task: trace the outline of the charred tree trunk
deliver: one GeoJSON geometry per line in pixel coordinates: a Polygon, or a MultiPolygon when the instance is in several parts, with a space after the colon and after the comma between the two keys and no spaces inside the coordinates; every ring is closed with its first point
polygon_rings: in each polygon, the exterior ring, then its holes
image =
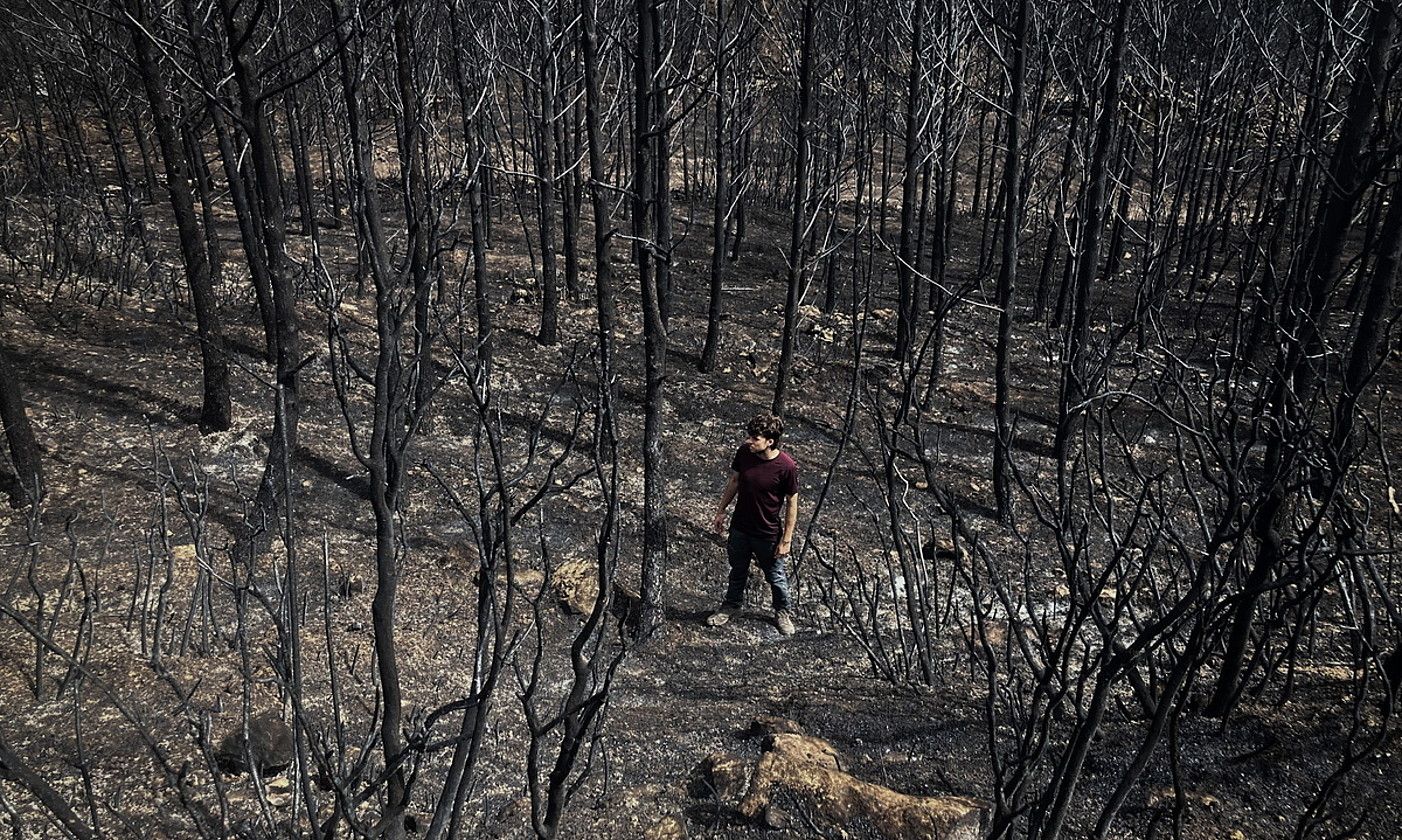
{"type": "Polygon", "coordinates": [[[727,31],[724,4],[724,0],[716,0],[713,83],[715,88],[713,115],[714,146],[713,155],[713,203],[712,249],[710,265],[710,287],[706,334],[698,366],[699,372],[708,372],[714,369],[720,336],[720,324],[722,316],[722,297],[725,266],[726,233],[728,225],[727,209],[729,198],[726,156],[727,109],[725,95],[726,53],[725,36],[727,31]]]}
{"type": "Polygon", "coordinates": [[[799,100],[792,200],[793,205],[788,256],[787,292],[785,304],[781,354],[778,365],[772,412],[782,417],[786,404],[788,383],[793,362],[797,317],[805,270],[806,259],[804,235],[805,220],[808,214],[810,141],[814,94],[812,81],[814,50],[815,0],[804,0],[801,13],[802,37],[799,60],[799,100]]]}
{"type": "Polygon", "coordinates": [[[414,48],[414,8],[411,0],[397,0],[394,10],[393,37],[395,53],[395,77],[403,120],[399,137],[405,219],[407,223],[409,275],[414,297],[414,410],[421,417],[426,415],[428,402],[435,386],[432,358],[432,326],[430,321],[432,254],[434,228],[428,181],[423,99],[416,76],[416,56],[414,48]]]}
{"type": "Polygon", "coordinates": [[[599,78],[599,42],[596,0],[581,0],[582,27],[581,32],[581,48],[586,89],[585,109],[585,124],[590,172],[589,189],[594,225],[595,286],[601,359],[606,367],[611,364],[612,337],[615,321],[615,293],[611,258],[612,220],[604,184],[607,176],[605,163],[601,119],[602,101],[599,78]]]}
{"type": "Polygon", "coordinates": [[[915,276],[919,253],[917,223],[918,190],[920,178],[920,146],[919,103],[923,79],[924,21],[926,0],[915,0],[911,21],[911,38],[905,116],[900,244],[897,266],[898,290],[897,332],[895,354],[897,361],[904,360],[911,350],[917,328],[920,297],[915,288],[915,276]]]}
{"type": "Polygon", "coordinates": [[[993,467],[993,480],[997,515],[1001,522],[1010,523],[1013,516],[1010,464],[1013,440],[1013,432],[1009,414],[1010,359],[1021,209],[1021,127],[1025,98],[1026,58],[1029,0],[1019,0],[1012,36],[1011,88],[1007,116],[1007,147],[1004,171],[1005,212],[1001,248],[1001,264],[997,280],[998,332],[995,365],[995,433],[993,467]]]}
{"type": "Polygon", "coordinates": [[[661,207],[659,192],[666,189],[659,176],[665,169],[658,150],[663,149],[662,135],[667,129],[666,114],[660,113],[656,59],[660,34],[658,3],[653,0],[635,0],[635,13],[638,30],[634,68],[633,218],[634,254],[641,289],[645,363],[644,472],[644,533],[641,587],[642,611],[638,633],[645,638],[660,626],[663,616],[662,598],[667,562],[668,538],[662,421],[668,334],[662,311],[661,260],[666,257],[659,252],[658,231],[667,220],[659,218],[661,207]]]}
{"type": "MultiPolygon", "coordinates": [[[[210,100],[209,109],[230,196],[238,222],[241,241],[264,334],[265,358],[275,363],[277,340],[277,319],[273,299],[271,271],[261,236],[261,228],[254,190],[240,165],[241,155],[236,147],[236,124],[227,111],[224,102],[210,100]]],[[[203,86],[213,90],[216,72],[201,51],[196,50],[196,64],[203,86]]],[[[198,18],[192,0],[182,0],[182,10],[186,26],[194,31],[198,18]]]]}
{"type": "Polygon", "coordinates": [[[540,113],[535,126],[536,176],[538,191],[538,227],[542,260],[541,265],[542,304],[540,326],[537,340],[542,345],[550,346],[558,343],[559,284],[555,237],[556,173],[554,150],[555,146],[555,115],[556,103],[552,14],[548,4],[542,3],[539,8],[539,75],[536,81],[540,113]]]}
{"type": "Polygon", "coordinates": [[[1265,456],[1264,503],[1255,511],[1251,529],[1259,547],[1232,613],[1221,670],[1206,712],[1215,716],[1227,715],[1236,703],[1246,665],[1246,655],[1260,598],[1286,558],[1286,513],[1291,492],[1296,492],[1292,475],[1297,459],[1296,441],[1289,438],[1300,424],[1298,415],[1321,380],[1327,381],[1327,371],[1310,370],[1310,355],[1315,355],[1329,298],[1337,282],[1347,232],[1365,184],[1365,150],[1378,101],[1385,59],[1392,45],[1396,13],[1390,0],[1373,0],[1368,36],[1330,159],[1326,190],[1317,208],[1304,253],[1292,274],[1290,285],[1281,296],[1278,316],[1285,342],[1265,410],[1272,430],[1265,456]]]}
{"type": "Polygon", "coordinates": [[[180,247],[195,315],[203,369],[203,395],[199,426],[205,432],[227,430],[231,423],[231,401],[226,347],[219,325],[206,245],[198,222],[191,192],[192,174],[166,92],[166,83],[159,73],[156,56],[149,39],[151,23],[142,0],[127,0],[123,10],[133,42],[137,66],[150,107],[166,172],[167,192],[175,220],[180,247]]]}
{"type": "MultiPolygon", "coordinates": [[[[342,90],[345,102],[353,165],[351,176],[357,214],[357,231],[363,251],[368,255],[375,288],[376,340],[371,429],[366,450],[355,452],[368,474],[371,505],[375,520],[375,552],[376,586],[371,608],[376,664],[383,708],[379,733],[387,772],[386,802],[381,825],[389,838],[403,837],[402,814],[408,806],[408,779],[404,768],[403,703],[395,629],[400,549],[398,514],[405,467],[402,455],[417,424],[412,413],[424,407],[415,403],[413,366],[405,364],[400,351],[407,313],[413,311],[417,330],[417,301],[428,289],[418,285],[411,251],[406,277],[391,266],[374,168],[373,135],[363,108],[359,69],[352,60],[360,58],[352,43],[352,20],[359,21],[358,11],[347,10],[339,1],[335,7],[342,90]],[[407,290],[415,305],[407,310],[403,301],[407,290]]],[[[407,10],[402,4],[396,11],[396,43],[408,33],[407,10]]],[[[417,206],[413,198],[405,196],[406,212],[417,206]]],[[[413,192],[412,177],[403,181],[407,192],[413,192]]],[[[412,359],[419,359],[420,345],[415,341],[412,359]]],[[[411,159],[401,161],[407,169],[412,169],[411,159]]],[[[405,136],[412,134],[406,123],[405,136]]]]}
{"type": "Polygon", "coordinates": [[[4,348],[0,348],[0,420],[3,424],[11,460],[15,470],[15,485],[8,488],[11,507],[24,507],[42,498],[44,494],[44,481],[39,449],[26,411],[23,389],[4,348]]]}
{"type": "Polygon", "coordinates": [[[251,50],[257,15],[252,16],[234,0],[221,0],[221,11],[227,39],[232,76],[237,87],[240,119],[248,138],[252,173],[250,210],[256,208],[262,254],[269,274],[275,330],[275,375],[284,410],[275,412],[268,456],[255,503],[254,517],[240,538],[239,553],[255,554],[255,541],[266,536],[272,523],[276,522],[283,501],[292,490],[287,468],[297,447],[300,403],[297,373],[301,365],[299,320],[286,245],[285,221],[278,164],[260,78],[260,69],[251,50]]]}
{"type": "Polygon", "coordinates": [[[1089,331],[1091,289],[1099,263],[1100,244],[1104,223],[1109,162],[1114,143],[1115,128],[1120,96],[1127,25],[1132,0],[1118,0],[1116,16],[1112,31],[1107,73],[1102,92],[1093,150],[1088,172],[1090,183],[1084,202],[1078,256],[1073,283],[1071,321],[1063,351],[1061,393],[1054,449],[1058,463],[1065,462],[1073,428],[1088,390],[1083,355],[1089,331]]]}
{"type": "Polygon", "coordinates": [[[454,46],[451,54],[464,136],[468,149],[468,197],[476,323],[476,357],[482,376],[489,376],[492,362],[494,320],[486,259],[487,237],[487,210],[484,199],[484,181],[487,171],[487,149],[482,137],[482,104],[474,95],[461,52],[471,41],[463,37],[458,5],[455,1],[449,11],[449,24],[454,46]]]}

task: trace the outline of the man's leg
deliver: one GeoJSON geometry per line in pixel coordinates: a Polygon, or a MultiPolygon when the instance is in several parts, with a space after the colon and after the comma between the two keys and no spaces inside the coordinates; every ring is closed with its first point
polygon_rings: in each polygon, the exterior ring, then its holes
{"type": "Polygon", "coordinates": [[[725,606],[738,608],[743,604],[752,553],[752,548],[749,538],[744,534],[733,529],[729,533],[726,546],[729,565],[728,587],[724,600],[725,606]]]}
{"type": "Polygon", "coordinates": [[[730,567],[726,594],[721,608],[711,613],[704,622],[710,627],[719,627],[728,623],[732,614],[738,611],[743,603],[748,576],[751,552],[749,542],[744,535],[732,529],[727,540],[727,555],[730,567]]]}
{"type": "Polygon", "coordinates": [[[788,611],[791,604],[785,564],[786,558],[777,556],[777,542],[766,540],[761,547],[756,547],[756,561],[762,570],[771,589],[773,609],[777,612],[788,611]]]}

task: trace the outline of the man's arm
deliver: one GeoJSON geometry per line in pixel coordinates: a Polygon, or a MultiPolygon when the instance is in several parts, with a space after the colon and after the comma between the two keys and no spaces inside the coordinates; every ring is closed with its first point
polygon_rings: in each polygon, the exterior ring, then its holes
{"type": "Polygon", "coordinates": [[[784,528],[777,552],[777,556],[786,556],[790,553],[792,539],[795,531],[798,515],[798,496],[796,492],[787,497],[784,528]]]}
{"type": "Polygon", "coordinates": [[[712,529],[718,535],[722,533],[725,525],[725,512],[738,493],[739,475],[733,470],[723,490],[719,506],[712,523],[712,529]]]}

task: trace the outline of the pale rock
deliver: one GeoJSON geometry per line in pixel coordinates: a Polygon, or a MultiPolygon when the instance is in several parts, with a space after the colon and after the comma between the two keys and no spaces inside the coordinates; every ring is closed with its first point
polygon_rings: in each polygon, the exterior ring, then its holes
{"type": "Polygon", "coordinates": [[[718,799],[758,825],[774,830],[789,827],[790,817],[775,799],[801,809],[821,833],[825,828],[841,836],[848,833],[847,827],[862,824],[870,835],[891,840],[916,837],[938,840],[979,840],[983,835],[990,806],[986,802],[962,796],[913,796],[858,779],[842,770],[838,751],[825,740],[801,734],[777,733],[765,738],[764,751],[757,763],[724,754],[713,754],[703,763],[718,799]],[[736,807],[735,796],[742,787],[745,791],[736,807]]]}
{"type": "Polygon", "coordinates": [[[644,840],[686,840],[688,835],[683,821],[676,816],[668,815],[649,828],[643,835],[644,840]]]}

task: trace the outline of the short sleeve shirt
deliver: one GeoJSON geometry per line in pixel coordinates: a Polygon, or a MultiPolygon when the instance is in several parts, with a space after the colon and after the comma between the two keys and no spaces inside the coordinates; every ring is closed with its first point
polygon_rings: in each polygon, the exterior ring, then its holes
{"type": "Polygon", "coordinates": [[[778,537],[782,530],[782,517],[785,500],[798,492],[798,465],[788,453],[781,452],[772,459],[765,459],[751,452],[747,445],[742,445],[732,460],[731,468],[739,477],[736,507],[731,522],[731,528],[755,537],[778,537]]]}

